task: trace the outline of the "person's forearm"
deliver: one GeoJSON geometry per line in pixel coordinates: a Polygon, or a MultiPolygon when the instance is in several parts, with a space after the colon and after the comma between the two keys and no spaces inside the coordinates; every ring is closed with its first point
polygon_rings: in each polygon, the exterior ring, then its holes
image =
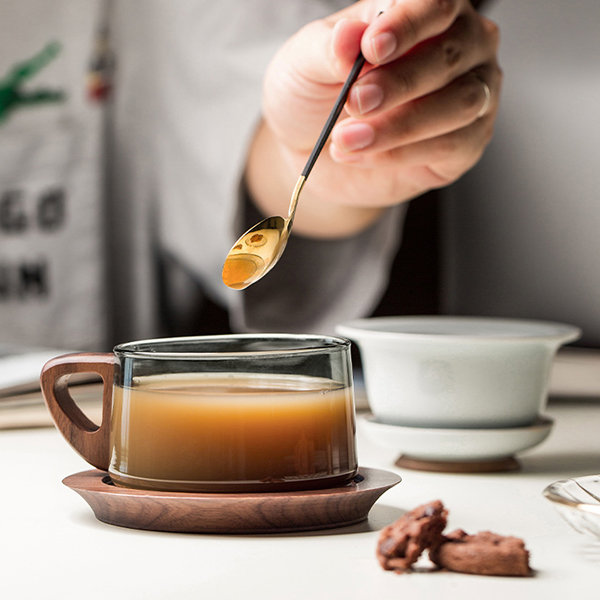
{"type": "MultiPolygon", "coordinates": [[[[292,192],[310,151],[304,152],[297,152],[282,148],[267,125],[262,121],[259,125],[249,152],[246,170],[246,182],[250,196],[259,211],[265,216],[279,215],[286,217],[292,192]]],[[[324,238],[337,238],[350,236],[361,232],[375,221],[385,209],[378,207],[358,207],[340,203],[341,198],[328,197],[321,191],[320,180],[327,175],[327,163],[332,160],[324,149],[302,191],[294,223],[295,233],[311,237],[324,238]]],[[[344,185],[341,181],[338,194],[344,194],[344,185]]]]}

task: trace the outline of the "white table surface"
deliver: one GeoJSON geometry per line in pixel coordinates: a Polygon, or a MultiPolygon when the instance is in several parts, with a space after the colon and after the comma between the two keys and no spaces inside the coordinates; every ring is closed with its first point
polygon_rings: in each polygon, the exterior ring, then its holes
{"type": "MultiPolygon", "coordinates": [[[[502,474],[443,474],[401,470],[403,481],[380,498],[363,524],[335,530],[305,534],[258,535],[214,535],[159,533],[120,528],[98,522],[83,499],[60,483],[64,476],[89,468],[53,428],[0,431],[0,462],[2,469],[0,525],[0,598],[48,600],[56,598],[198,599],[245,598],[277,599],[400,598],[523,599],[581,597],[597,597],[600,574],[600,543],[572,530],[541,493],[545,486],[558,479],[600,472],[600,401],[551,401],[547,413],[557,421],[549,438],[541,445],[520,455],[522,471],[502,474]],[[537,573],[531,578],[500,578],[441,572],[398,575],[381,569],[374,555],[379,529],[418,504],[440,497],[449,510],[449,529],[460,527],[471,533],[485,529],[522,537],[531,553],[531,563],[537,573]]],[[[358,434],[360,465],[394,470],[395,452],[374,446],[358,434]]]]}

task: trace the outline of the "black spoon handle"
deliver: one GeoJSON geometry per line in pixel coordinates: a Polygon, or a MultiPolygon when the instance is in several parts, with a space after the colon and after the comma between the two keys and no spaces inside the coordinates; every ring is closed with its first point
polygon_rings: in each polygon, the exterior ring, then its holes
{"type": "Polygon", "coordinates": [[[346,80],[331,112],[301,174],[305,178],[307,178],[323,148],[342,110],[347,98],[350,88],[356,80],[365,62],[365,58],[359,50],[359,54],[346,80]]]}

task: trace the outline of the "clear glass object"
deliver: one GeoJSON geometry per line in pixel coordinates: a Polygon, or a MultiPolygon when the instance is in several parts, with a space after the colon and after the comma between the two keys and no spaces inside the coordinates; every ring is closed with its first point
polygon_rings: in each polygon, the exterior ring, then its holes
{"type": "Polygon", "coordinates": [[[90,463],[108,471],[115,485],[156,490],[219,492],[278,491],[330,487],[349,481],[356,474],[355,421],[349,341],[335,337],[282,334],[248,334],[151,340],[120,344],[111,355],[72,355],[66,363],[54,358],[56,373],[45,369],[46,399],[52,413],[62,412],[55,421],[67,439],[90,463]],[[97,432],[89,425],[91,435],[79,442],[74,435],[86,425],[80,416],[70,410],[64,395],[54,399],[52,381],[74,371],[99,372],[105,380],[105,400],[103,421],[97,432]],[[96,436],[91,451],[85,446],[96,436]]]}
{"type": "Polygon", "coordinates": [[[600,475],[590,475],[582,477],[561,480],[553,483],[546,487],[543,493],[546,498],[551,501],[561,516],[577,531],[591,536],[600,540],[600,475]]]}

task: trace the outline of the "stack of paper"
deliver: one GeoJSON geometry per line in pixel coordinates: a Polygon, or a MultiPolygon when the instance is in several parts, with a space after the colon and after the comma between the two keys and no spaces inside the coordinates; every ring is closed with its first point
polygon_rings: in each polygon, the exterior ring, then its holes
{"type": "MultiPolygon", "coordinates": [[[[41,369],[47,361],[56,356],[66,353],[68,351],[56,349],[22,348],[0,343],[0,429],[51,426],[52,420],[43,400],[39,380],[41,369]]],[[[91,420],[98,423],[101,415],[102,384],[97,382],[97,378],[91,375],[73,377],[74,385],[70,386],[73,398],[91,420]]]]}

